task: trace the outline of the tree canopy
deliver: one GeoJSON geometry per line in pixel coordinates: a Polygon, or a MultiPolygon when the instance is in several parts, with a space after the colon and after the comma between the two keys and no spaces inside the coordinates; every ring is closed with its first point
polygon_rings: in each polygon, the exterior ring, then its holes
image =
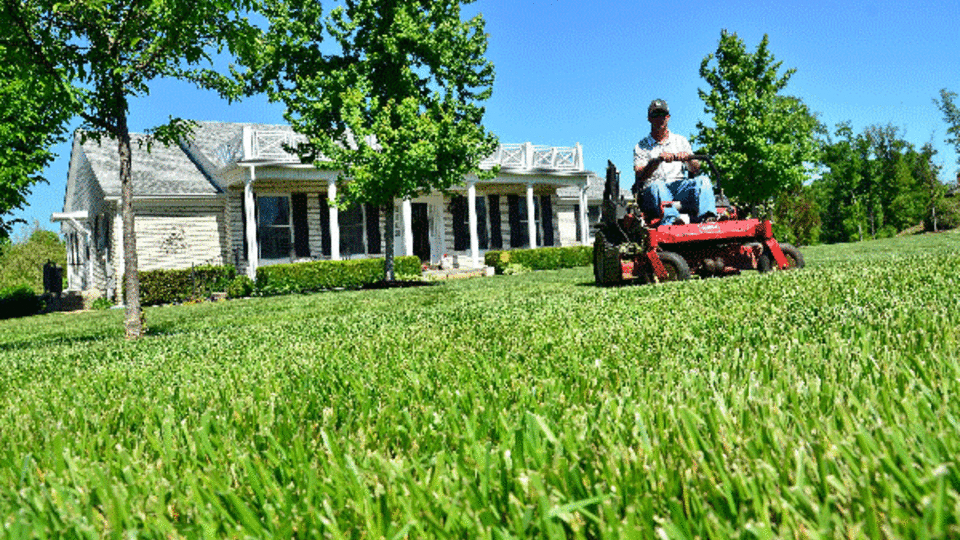
{"type": "MultiPolygon", "coordinates": [[[[944,120],[947,124],[947,136],[944,141],[953,146],[957,155],[957,164],[960,165],[960,108],[956,103],[957,94],[944,88],[940,92],[940,100],[934,98],[934,102],[941,111],[943,115],[944,120]]],[[[960,177],[960,171],[958,171],[958,177],[960,177]]]]}
{"type": "Polygon", "coordinates": [[[736,34],[722,31],[716,52],[706,56],[701,63],[700,75],[708,83],[708,90],[700,89],[699,94],[705,105],[705,112],[711,116],[712,126],[698,121],[694,143],[707,153],[714,155],[717,163],[724,172],[724,187],[727,194],[741,203],[754,206],[768,201],[785,191],[798,189],[807,178],[817,158],[817,133],[822,129],[815,116],[801,100],[782,93],[795,71],[791,68],[780,74],[782,62],[778,62],[768,48],[768,36],[764,36],[754,53],[748,52],[743,41],[736,34]]]}
{"type": "MultiPolygon", "coordinates": [[[[205,86],[213,86],[223,78],[211,69],[198,67],[212,62],[212,55],[228,47],[233,52],[245,51],[254,46],[255,30],[241,13],[254,7],[249,0],[106,0],[98,2],[83,0],[1,0],[0,25],[6,33],[5,41],[16,65],[32,65],[51,83],[51,95],[71,95],[76,101],[85,136],[111,139],[118,145],[123,226],[125,324],[127,337],[139,337],[143,331],[134,229],[131,142],[128,125],[129,98],[149,94],[149,82],[159,77],[173,77],[191,80],[205,86]]],[[[170,123],[150,130],[154,139],[173,144],[191,129],[191,123],[172,119],[170,123]]],[[[57,107],[61,101],[42,102],[48,107],[57,107]]]]}
{"type": "Polygon", "coordinates": [[[15,222],[20,220],[10,220],[8,214],[16,209],[22,209],[33,185],[47,180],[42,176],[43,170],[55,157],[51,150],[53,146],[65,140],[66,124],[72,112],[74,104],[71,96],[33,65],[22,62],[22,57],[14,52],[10,39],[0,39],[0,65],[4,66],[0,74],[0,237],[8,237],[15,222]]]}
{"type": "MultiPolygon", "coordinates": [[[[269,66],[284,62],[280,68],[266,70],[284,75],[266,83],[272,99],[286,103],[285,117],[295,130],[308,138],[297,150],[302,159],[339,170],[343,186],[338,204],[345,207],[365,202],[386,209],[387,279],[391,279],[394,201],[460,184],[468,173],[482,174],[478,168],[479,161],[494,151],[498,140],[481,125],[484,112],[481,103],[492,94],[494,67],[484,58],[487,42],[482,16],[461,20],[460,0],[347,0],[326,17],[324,28],[338,51],[324,56],[317,45],[323,37],[313,25],[291,25],[281,17],[277,31],[272,30],[267,52],[287,50],[283,57],[266,58],[261,64],[269,66]],[[298,62],[314,69],[302,69],[298,62]]],[[[315,10],[304,14],[316,19],[315,10]]],[[[295,3],[294,10],[304,11],[295,3]]]]}

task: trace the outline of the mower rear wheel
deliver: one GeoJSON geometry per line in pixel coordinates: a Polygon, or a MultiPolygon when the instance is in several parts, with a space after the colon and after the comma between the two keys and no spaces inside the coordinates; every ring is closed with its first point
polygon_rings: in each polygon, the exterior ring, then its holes
{"type": "Polygon", "coordinates": [[[622,282],[622,270],[619,255],[619,248],[608,241],[604,232],[598,231],[595,238],[593,263],[595,280],[597,285],[614,285],[622,282]]]}
{"type": "Polygon", "coordinates": [[[691,277],[691,272],[687,263],[684,258],[674,252],[664,251],[657,252],[657,254],[667,273],[667,278],[660,281],[685,281],[691,277]]]}

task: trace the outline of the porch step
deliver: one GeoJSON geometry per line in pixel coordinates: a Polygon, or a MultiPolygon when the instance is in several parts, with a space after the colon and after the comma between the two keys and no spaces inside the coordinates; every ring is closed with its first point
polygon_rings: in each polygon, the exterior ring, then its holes
{"type": "Polygon", "coordinates": [[[461,279],[479,277],[484,277],[492,274],[492,267],[483,267],[481,268],[463,268],[441,269],[432,269],[424,270],[423,277],[428,280],[438,280],[461,279]]]}

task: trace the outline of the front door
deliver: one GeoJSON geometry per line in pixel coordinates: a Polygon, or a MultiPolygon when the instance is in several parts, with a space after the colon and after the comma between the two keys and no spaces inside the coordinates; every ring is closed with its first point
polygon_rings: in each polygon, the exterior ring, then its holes
{"type": "Polygon", "coordinates": [[[413,239],[413,254],[420,258],[423,262],[429,262],[431,258],[431,250],[429,236],[428,203],[411,203],[411,224],[413,239]]]}

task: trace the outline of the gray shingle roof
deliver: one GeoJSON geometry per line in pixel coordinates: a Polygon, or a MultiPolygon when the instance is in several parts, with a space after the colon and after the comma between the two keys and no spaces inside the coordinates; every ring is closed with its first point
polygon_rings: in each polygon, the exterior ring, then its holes
{"type": "MultiPolygon", "coordinates": [[[[213,195],[221,192],[179,146],[169,146],[154,142],[148,152],[146,142],[146,136],[141,134],[131,134],[133,159],[132,168],[132,182],[135,197],[190,195],[213,195]]],[[[90,163],[97,180],[106,196],[120,196],[119,165],[119,154],[116,141],[104,137],[99,143],[94,140],[88,140],[82,144],[83,151],[90,163]]]]}
{"type": "Polygon", "coordinates": [[[200,166],[211,176],[216,176],[216,172],[236,162],[236,157],[230,154],[241,150],[243,127],[250,127],[256,130],[281,131],[293,132],[292,128],[288,125],[282,125],[251,123],[243,123],[208,121],[198,121],[191,140],[191,147],[200,166]]]}

